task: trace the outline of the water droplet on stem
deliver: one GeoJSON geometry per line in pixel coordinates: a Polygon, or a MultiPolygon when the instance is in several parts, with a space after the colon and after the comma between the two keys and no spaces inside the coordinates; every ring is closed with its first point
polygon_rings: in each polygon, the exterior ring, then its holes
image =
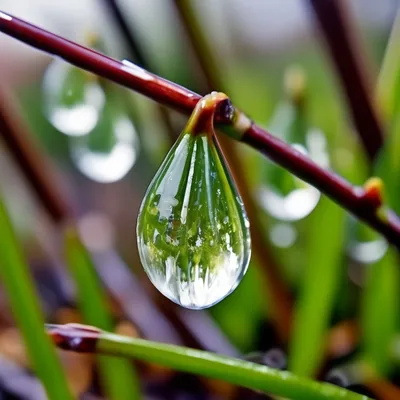
{"type": "Polygon", "coordinates": [[[251,254],[248,221],[241,199],[228,170],[216,139],[213,127],[213,118],[215,107],[219,99],[226,100],[226,95],[214,93],[202,99],[196,107],[187,125],[175,144],[169,152],[150,185],[141,206],[137,227],[137,238],[140,257],[145,270],[154,285],[169,299],[187,308],[196,309],[207,308],[220,301],[234,290],[246,272],[251,254]]]}

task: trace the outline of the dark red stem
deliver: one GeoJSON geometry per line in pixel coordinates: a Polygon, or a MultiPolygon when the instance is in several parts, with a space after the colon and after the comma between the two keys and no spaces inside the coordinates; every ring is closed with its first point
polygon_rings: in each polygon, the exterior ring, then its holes
{"type": "MultiPolygon", "coordinates": [[[[79,67],[97,74],[136,91],[156,101],[190,115],[201,96],[192,91],[161,78],[138,67],[127,67],[120,62],[67,40],[19,19],[0,12],[0,30],[24,42],[44,51],[62,57],[67,61],[79,67]]],[[[388,210],[386,219],[382,219],[377,215],[377,210],[364,200],[362,188],[354,188],[347,182],[332,172],[322,169],[309,159],[255,124],[253,124],[245,133],[241,140],[262,152],[278,164],[313,185],[356,216],[373,227],[385,237],[391,243],[400,249],[400,219],[393,211],[388,210]]],[[[232,121],[227,121],[217,115],[217,122],[232,123],[232,121]]]]}
{"type": "Polygon", "coordinates": [[[343,89],[346,95],[353,120],[361,141],[371,161],[373,161],[382,145],[384,138],[382,126],[372,102],[372,87],[369,83],[367,73],[367,60],[363,59],[362,54],[363,52],[352,24],[350,23],[346,5],[340,0],[308,0],[311,5],[319,24],[320,29],[323,34],[332,59],[336,67],[338,75],[341,81],[343,89]]]}

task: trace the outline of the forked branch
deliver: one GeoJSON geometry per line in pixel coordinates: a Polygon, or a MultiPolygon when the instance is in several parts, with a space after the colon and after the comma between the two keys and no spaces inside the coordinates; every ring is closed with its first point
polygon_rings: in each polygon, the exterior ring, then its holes
{"type": "MultiPolygon", "coordinates": [[[[248,144],[266,155],[271,159],[300,178],[310,183],[350,212],[368,224],[379,232],[391,243],[400,249],[400,219],[393,211],[371,198],[370,188],[355,187],[337,175],[330,171],[322,169],[307,157],[252,122],[241,111],[237,110],[232,118],[222,112],[216,116],[216,121],[226,133],[238,140],[248,144]]],[[[183,87],[155,75],[131,63],[121,62],[86,48],[5,13],[0,12],[0,31],[9,35],[48,53],[61,57],[72,64],[132,89],[158,102],[187,114],[191,113],[201,96],[183,87]]]]}

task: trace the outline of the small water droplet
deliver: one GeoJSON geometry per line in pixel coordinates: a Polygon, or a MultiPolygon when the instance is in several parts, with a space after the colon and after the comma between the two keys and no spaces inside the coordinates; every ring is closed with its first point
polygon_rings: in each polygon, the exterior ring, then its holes
{"type": "MultiPolygon", "coordinates": [[[[115,112],[113,106],[106,104],[100,119],[96,125],[87,135],[78,137],[70,137],[69,144],[71,157],[77,167],[84,175],[93,180],[102,183],[108,183],[115,182],[123,178],[127,174],[134,164],[137,158],[139,150],[139,142],[135,128],[130,119],[129,119],[119,111],[115,112]]],[[[153,213],[158,213],[154,206],[149,211],[153,213]]]]}
{"type": "Polygon", "coordinates": [[[57,59],[50,64],[45,73],[43,81],[44,110],[47,117],[50,122],[56,129],[65,134],[71,136],[82,136],[93,130],[97,123],[101,112],[105,103],[105,95],[103,90],[96,79],[86,72],[57,59]]]}
{"type": "Polygon", "coordinates": [[[207,132],[192,134],[186,127],[180,137],[168,154],[149,187],[141,206],[137,227],[138,248],[143,267],[154,285],[168,298],[185,307],[193,309],[201,309],[209,307],[220,301],[234,290],[246,272],[251,254],[250,237],[247,218],[242,202],[222,157],[214,136],[207,132]],[[160,233],[159,242],[153,241],[155,229],[160,233]],[[157,207],[157,214],[152,213],[155,203],[157,207]],[[169,237],[175,241],[176,245],[171,244],[169,237]]]}

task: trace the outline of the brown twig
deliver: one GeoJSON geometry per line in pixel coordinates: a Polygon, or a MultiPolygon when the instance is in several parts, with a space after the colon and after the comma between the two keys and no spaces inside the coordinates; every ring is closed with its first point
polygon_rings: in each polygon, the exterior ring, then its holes
{"type": "MultiPolygon", "coordinates": [[[[130,54],[138,65],[148,70],[152,70],[134,36],[125,17],[118,4],[117,0],[103,0],[104,3],[113,17],[120,32],[127,45],[130,54]]],[[[156,110],[164,126],[170,140],[173,143],[177,136],[173,129],[169,114],[167,109],[160,105],[156,109],[156,110]]]]}
{"type": "MultiPolygon", "coordinates": [[[[256,205],[252,196],[245,173],[241,167],[240,159],[234,142],[220,135],[219,140],[244,202],[250,223],[253,252],[265,277],[264,282],[275,306],[271,311],[279,336],[284,343],[289,340],[292,311],[292,299],[288,288],[275,261],[270,248],[264,239],[264,230],[259,217],[256,205]]],[[[207,91],[217,90],[226,91],[223,84],[214,53],[205,37],[201,26],[188,0],[177,0],[170,3],[174,6],[193,47],[195,56],[207,83],[207,91]]]]}
{"type": "Polygon", "coordinates": [[[15,104],[14,100],[3,84],[0,84],[0,134],[16,160],[27,179],[28,183],[36,193],[41,202],[51,217],[56,223],[60,223],[64,222],[72,217],[72,207],[64,200],[59,191],[55,191],[51,182],[56,180],[52,173],[52,169],[47,161],[41,157],[38,159],[37,154],[41,152],[36,143],[29,141],[23,133],[27,130],[19,116],[20,113],[15,104]]]}
{"type": "MultiPolygon", "coordinates": [[[[321,168],[308,158],[295,149],[248,120],[243,113],[237,111],[233,119],[228,118],[223,114],[216,115],[216,122],[223,124],[224,128],[237,139],[250,145],[267,156],[281,166],[320,190],[357,217],[374,228],[399,249],[400,247],[400,218],[391,210],[387,210],[382,207],[378,210],[366,201],[364,188],[354,187],[336,174],[321,168]]],[[[63,58],[70,63],[111,80],[136,91],[156,101],[185,113],[191,113],[201,96],[183,87],[161,78],[138,67],[129,67],[118,61],[74,43],[40,28],[0,11],[0,31],[44,51],[63,58]]]]}
{"type": "Polygon", "coordinates": [[[308,0],[314,12],[319,24],[320,29],[323,34],[333,60],[346,95],[354,123],[356,127],[361,141],[370,159],[374,160],[383,143],[384,138],[382,125],[374,108],[372,99],[373,95],[373,91],[371,86],[368,81],[366,72],[367,60],[362,59],[362,50],[345,4],[342,0],[308,0]]]}

